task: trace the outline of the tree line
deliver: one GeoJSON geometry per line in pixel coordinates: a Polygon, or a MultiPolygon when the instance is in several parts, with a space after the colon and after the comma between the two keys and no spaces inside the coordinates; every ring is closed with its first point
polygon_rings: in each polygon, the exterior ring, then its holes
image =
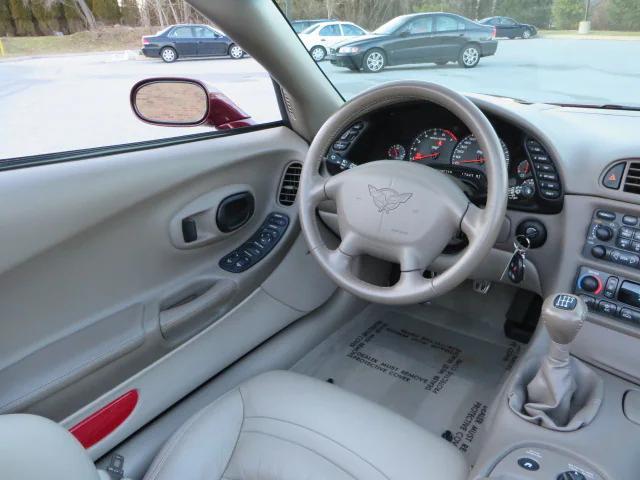
{"type": "Polygon", "coordinates": [[[577,29],[578,22],[587,18],[592,21],[594,30],[621,30],[636,31],[640,30],[640,0],[276,0],[280,7],[291,18],[334,18],[351,21],[370,29],[375,28],[393,17],[404,14],[429,11],[443,11],[460,14],[472,19],[480,19],[491,16],[507,16],[512,17],[523,23],[529,23],[541,28],[577,29]]]}
{"type": "MultiPolygon", "coordinates": [[[[533,24],[541,28],[576,29],[579,21],[589,17],[595,30],[640,30],[640,0],[275,0],[290,19],[313,18],[333,18],[352,21],[366,28],[373,29],[395,16],[411,13],[430,11],[445,11],[460,14],[473,19],[497,15],[511,16],[521,22],[533,24]]],[[[123,25],[149,27],[191,22],[205,23],[205,19],[183,0],[0,0],[0,36],[29,36],[73,33],[85,30],[92,30],[100,26],[123,25]]]]}
{"type": "Polygon", "coordinates": [[[123,25],[132,26],[163,26],[179,23],[207,23],[204,18],[183,0],[0,0],[0,36],[30,36],[74,33],[80,31],[93,30],[101,26],[123,25]]]}

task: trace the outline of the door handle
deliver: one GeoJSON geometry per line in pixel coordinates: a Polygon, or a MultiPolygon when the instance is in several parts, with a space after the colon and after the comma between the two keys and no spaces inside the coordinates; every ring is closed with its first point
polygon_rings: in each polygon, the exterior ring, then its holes
{"type": "Polygon", "coordinates": [[[188,290],[183,291],[182,299],[160,311],[159,318],[160,329],[163,337],[168,340],[183,340],[197,333],[214,322],[218,311],[231,299],[237,288],[236,283],[227,279],[219,279],[202,293],[201,287],[190,294],[188,290]]]}

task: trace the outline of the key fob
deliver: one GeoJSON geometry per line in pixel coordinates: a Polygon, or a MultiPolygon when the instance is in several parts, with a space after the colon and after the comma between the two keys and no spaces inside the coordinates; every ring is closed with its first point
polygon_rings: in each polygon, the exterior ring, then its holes
{"type": "Polygon", "coordinates": [[[525,265],[524,256],[519,252],[515,253],[510,262],[508,269],[508,276],[512,283],[519,283],[523,280],[525,271],[525,265]]]}

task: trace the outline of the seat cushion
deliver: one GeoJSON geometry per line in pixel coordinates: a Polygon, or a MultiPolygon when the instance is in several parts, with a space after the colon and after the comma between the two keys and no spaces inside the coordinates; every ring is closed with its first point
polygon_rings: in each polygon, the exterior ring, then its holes
{"type": "Polygon", "coordinates": [[[195,415],[173,435],[158,455],[144,480],[219,480],[296,480],[391,479],[454,480],[467,478],[468,468],[461,453],[448,443],[408,420],[378,405],[345,391],[334,385],[291,372],[277,371],[257,376],[231,391],[195,415]]]}

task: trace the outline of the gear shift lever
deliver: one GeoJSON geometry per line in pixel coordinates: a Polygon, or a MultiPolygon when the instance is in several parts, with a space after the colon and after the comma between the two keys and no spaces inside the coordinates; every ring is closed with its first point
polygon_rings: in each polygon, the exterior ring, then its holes
{"type": "MultiPolygon", "coordinates": [[[[543,357],[538,370],[534,377],[526,386],[526,395],[517,412],[522,417],[532,422],[554,430],[574,430],[589,423],[598,411],[602,398],[602,381],[592,370],[577,359],[570,356],[571,346],[582,327],[587,314],[586,306],[581,298],[570,294],[554,294],[544,301],[541,313],[541,319],[550,337],[550,344],[547,354],[543,357]]],[[[518,407],[514,404],[510,404],[514,410],[518,407]]]]}
{"type": "Polygon", "coordinates": [[[551,343],[548,355],[549,358],[559,362],[567,361],[569,357],[571,345],[582,327],[587,313],[587,308],[582,299],[576,296],[567,294],[558,294],[560,295],[551,296],[546,299],[542,307],[541,318],[551,339],[551,343]]]}

